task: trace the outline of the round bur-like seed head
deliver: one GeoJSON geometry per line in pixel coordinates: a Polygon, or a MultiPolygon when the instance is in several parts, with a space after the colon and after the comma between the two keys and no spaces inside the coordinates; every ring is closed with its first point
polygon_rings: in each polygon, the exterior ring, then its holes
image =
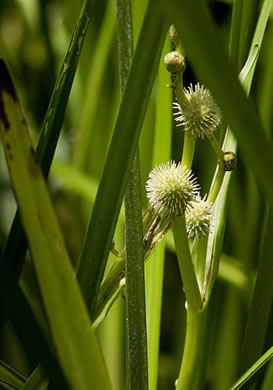
{"type": "Polygon", "coordinates": [[[181,166],[181,163],[176,164],[173,160],[166,163],[163,163],[156,167],[150,172],[148,180],[146,184],[147,196],[151,205],[158,214],[162,216],[169,216],[174,217],[179,215],[183,215],[189,202],[193,200],[198,193],[199,187],[191,171],[185,166],[181,166]]]}
{"type": "Polygon", "coordinates": [[[181,106],[177,103],[174,103],[173,107],[178,111],[173,114],[177,117],[174,119],[178,122],[178,126],[183,126],[185,131],[188,131],[193,137],[198,138],[210,137],[220,124],[221,120],[221,115],[220,111],[208,89],[205,88],[198,83],[193,90],[192,84],[188,89],[185,89],[185,98],[181,106]]]}
{"type": "Polygon", "coordinates": [[[189,204],[186,210],[185,217],[186,215],[186,222],[187,232],[190,237],[198,238],[202,236],[206,236],[209,232],[211,212],[212,203],[197,195],[197,198],[189,204]]]}

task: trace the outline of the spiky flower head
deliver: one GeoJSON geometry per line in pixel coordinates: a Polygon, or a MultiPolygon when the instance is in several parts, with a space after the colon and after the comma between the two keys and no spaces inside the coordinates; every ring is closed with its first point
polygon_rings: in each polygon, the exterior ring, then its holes
{"type": "Polygon", "coordinates": [[[197,83],[193,89],[192,83],[188,89],[184,89],[186,98],[181,106],[177,103],[174,103],[173,107],[178,111],[173,115],[178,117],[174,118],[178,122],[178,126],[184,126],[184,130],[189,132],[193,137],[198,138],[210,137],[212,134],[220,124],[221,120],[221,113],[212,96],[209,90],[197,83]]]}
{"type": "Polygon", "coordinates": [[[167,163],[163,163],[156,167],[150,172],[148,180],[146,184],[147,196],[153,209],[162,217],[169,216],[172,218],[179,215],[183,215],[189,202],[193,200],[198,193],[199,187],[191,171],[185,166],[181,166],[180,162],[177,164],[173,161],[168,161],[167,163]]]}
{"type": "Polygon", "coordinates": [[[194,201],[190,202],[187,207],[185,215],[187,232],[190,237],[198,238],[202,236],[206,236],[209,232],[212,203],[207,201],[205,197],[203,199],[198,195],[194,201]]]}

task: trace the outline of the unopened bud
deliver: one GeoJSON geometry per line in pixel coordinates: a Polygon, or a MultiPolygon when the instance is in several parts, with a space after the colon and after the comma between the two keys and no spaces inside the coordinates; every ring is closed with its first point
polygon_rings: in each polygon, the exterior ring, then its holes
{"type": "Polygon", "coordinates": [[[237,160],[236,156],[233,152],[229,151],[231,152],[225,152],[223,157],[224,169],[226,171],[231,171],[235,168],[237,164],[237,160]]]}
{"type": "Polygon", "coordinates": [[[173,51],[169,53],[164,57],[164,63],[166,67],[167,70],[171,73],[175,73],[175,74],[179,73],[184,72],[185,68],[185,58],[179,53],[175,51],[173,51]]]}

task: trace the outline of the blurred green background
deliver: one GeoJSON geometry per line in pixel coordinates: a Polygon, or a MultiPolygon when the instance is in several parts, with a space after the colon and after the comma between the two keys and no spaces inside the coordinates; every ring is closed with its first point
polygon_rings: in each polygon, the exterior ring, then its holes
{"type": "MultiPolygon", "coordinates": [[[[104,163],[120,100],[118,52],[116,30],[116,13],[114,1],[96,1],[67,108],[62,132],[49,180],[50,189],[69,252],[74,263],[78,257],[87,223],[104,163]]],[[[242,162],[238,149],[238,166],[233,175],[229,200],[227,224],[219,279],[214,289],[212,315],[213,320],[210,331],[207,389],[223,390],[236,379],[239,355],[256,272],[265,206],[262,195],[247,167],[242,162]]],[[[55,81],[67,49],[73,29],[81,8],[81,3],[70,0],[0,0],[0,56],[5,59],[11,72],[35,143],[45,115],[55,81]]],[[[171,389],[178,373],[182,354],[185,324],[184,296],[171,240],[168,236],[166,249],[160,346],[159,389],[171,389]]],[[[124,326],[124,303],[121,297],[115,304],[104,324],[99,328],[98,333],[115,390],[125,389],[124,326]]],[[[271,14],[254,79],[251,93],[267,129],[272,128],[273,54],[273,14],[271,14]]],[[[149,172],[152,168],[152,155],[159,82],[157,78],[153,91],[140,138],[140,153],[143,207],[147,206],[145,184],[149,172]]],[[[0,225],[1,247],[7,236],[16,207],[2,149],[0,149],[0,225]]],[[[29,375],[31,369],[10,324],[3,325],[0,343],[0,358],[25,375],[29,375]]],[[[198,142],[193,168],[202,189],[202,195],[208,192],[216,164],[215,157],[207,141],[198,142]]],[[[210,1],[210,8],[224,43],[227,47],[231,18],[231,1],[210,1]]],[[[134,36],[136,42],[147,4],[147,0],[132,0],[134,36]]],[[[172,122],[172,137],[171,158],[179,161],[184,137],[172,122]]],[[[121,215],[115,235],[116,248],[121,249],[123,245],[124,227],[121,215]]],[[[189,62],[183,79],[186,86],[197,81],[189,62]]],[[[31,278],[30,265],[27,261],[22,278],[31,278]]],[[[163,55],[171,49],[167,38],[163,55]]],[[[164,81],[167,86],[169,76],[166,72],[164,81]]],[[[166,94],[171,95],[171,91],[166,87],[166,94]]],[[[171,114],[168,106],[166,116],[171,114]]],[[[255,158],[249,163],[255,165],[255,158]]]]}

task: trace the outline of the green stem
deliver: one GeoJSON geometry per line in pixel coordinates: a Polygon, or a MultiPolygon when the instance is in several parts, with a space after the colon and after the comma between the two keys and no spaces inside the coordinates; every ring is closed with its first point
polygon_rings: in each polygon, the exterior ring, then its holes
{"type": "Polygon", "coordinates": [[[215,176],[214,180],[209,193],[208,200],[209,202],[214,203],[220,190],[224,178],[225,170],[224,172],[224,167],[222,162],[219,162],[217,172],[215,176]]]}
{"type": "MultiPolygon", "coordinates": [[[[191,136],[188,132],[184,132],[184,142],[182,155],[182,159],[181,166],[185,165],[186,166],[190,169],[191,168],[195,150],[195,138],[191,136]]],[[[183,104],[183,102],[187,101],[187,100],[183,87],[183,73],[181,73],[180,78],[177,84],[175,92],[177,100],[180,106],[181,108],[183,104]]],[[[183,47],[182,46],[180,38],[179,40],[176,49],[181,55],[184,55],[183,47]]]]}
{"type": "Polygon", "coordinates": [[[205,270],[206,252],[207,248],[208,236],[202,236],[204,237],[200,237],[193,243],[192,252],[193,261],[195,268],[197,278],[199,287],[202,292],[203,282],[204,282],[205,270]]]}
{"type": "Polygon", "coordinates": [[[184,165],[188,167],[186,168],[191,168],[195,150],[195,142],[196,142],[195,138],[191,136],[188,132],[185,132],[184,135],[184,141],[182,157],[181,165],[183,166],[184,165]]]}
{"type": "Polygon", "coordinates": [[[223,157],[223,153],[224,154],[222,149],[214,134],[212,134],[208,139],[210,142],[219,160],[222,161],[223,157]]]}
{"type": "Polygon", "coordinates": [[[119,288],[120,281],[124,278],[125,274],[125,261],[124,257],[118,259],[112,266],[107,275],[107,276],[102,283],[99,293],[94,314],[93,321],[96,321],[103,311],[108,302],[115,293],[119,288]]]}
{"type": "Polygon", "coordinates": [[[185,102],[187,98],[186,97],[183,87],[183,74],[181,73],[178,78],[177,81],[176,89],[175,90],[175,94],[178,102],[181,107],[184,101],[185,102]]]}
{"type": "MultiPolygon", "coordinates": [[[[181,166],[182,165],[186,165],[189,169],[191,168],[195,150],[195,138],[191,136],[188,132],[184,132],[184,141],[181,166]]],[[[184,93],[182,74],[177,84],[176,90],[175,91],[177,100],[181,108],[186,99],[185,92],[184,93]]]]}
{"type": "Polygon", "coordinates": [[[205,311],[202,312],[193,310],[188,307],[187,312],[187,323],[185,343],[183,357],[178,380],[176,386],[176,390],[192,390],[194,385],[195,378],[198,371],[199,359],[199,349],[202,344],[203,330],[204,329],[205,311]]]}
{"type": "Polygon", "coordinates": [[[199,311],[201,304],[201,297],[195,272],[190,252],[187,234],[186,229],[185,218],[184,216],[176,217],[172,225],[174,239],[178,261],[179,266],[182,279],[187,302],[188,308],[192,310],[199,311]]]}

